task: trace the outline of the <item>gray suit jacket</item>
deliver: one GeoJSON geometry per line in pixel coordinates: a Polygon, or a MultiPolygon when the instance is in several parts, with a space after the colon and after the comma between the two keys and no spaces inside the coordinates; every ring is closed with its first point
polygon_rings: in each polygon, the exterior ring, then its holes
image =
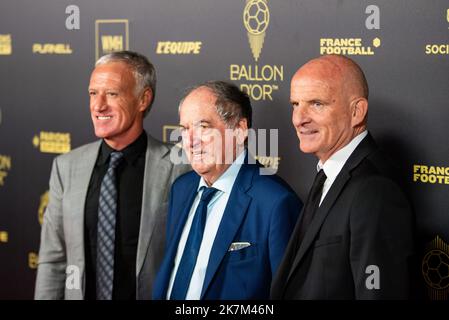
{"type": "MultiPolygon", "coordinates": [[[[84,217],[84,211],[85,201],[91,176],[101,144],[101,140],[80,147],[66,154],[59,156],[54,160],[50,179],[50,198],[44,217],[41,234],[41,242],[35,292],[35,299],[83,299],[85,286],[84,217]]],[[[158,141],[148,135],[144,176],[142,208],[136,266],[136,299],[151,299],[153,282],[156,273],[162,260],[165,246],[165,238],[168,192],[173,181],[181,174],[190,170],[190,166],[184,165],[174,165],[170,160],[170,150],[175,147],[158,141]]]]}

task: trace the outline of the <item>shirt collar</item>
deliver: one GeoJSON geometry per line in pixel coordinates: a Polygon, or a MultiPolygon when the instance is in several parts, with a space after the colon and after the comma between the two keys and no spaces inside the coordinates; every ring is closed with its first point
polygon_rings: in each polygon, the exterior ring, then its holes
{"type": "MultiPolygon", "coordinates": [[[[219,190],[224,193],[230,193],[232,189],[234,183],[236,179],[242,164],[243,165],[246,154],[246,150],[244,150],[236,159],[228,169],[213,183],[211,187],[213,187],[219,190]]],[[[208,187],[203,177],[201,177],[197,191],[199,191],[203,186],[208,187]]]]}
{"type": "MultiPolygon", "coordinates": [[[[134,163],[139,156],[146,151],[147,145],[147,135],[144,130],[139,137],[133,142],[121,151],[124,155],[124,158],[128,164],[134,163]]],[[[97,161],[97,165],[103,165],[109,161],[109,157],[112,152],[117,151],[112,148],[103,140],[100,147],[100,151],[99,156],[97,161]]]]}
{"type": "Polygon", "coordinates": [[[326,176],[329,181],[334,181],[337,176],[350,156],[354,151],[361,141],[367,136],[368,132],[366,130],[361,133],[352,139],[350,143],[349,143],[341,149],[334,153],[324,164],[320,161],[318,162],[317,167],[317,171],[323,169],[326,176]]]}

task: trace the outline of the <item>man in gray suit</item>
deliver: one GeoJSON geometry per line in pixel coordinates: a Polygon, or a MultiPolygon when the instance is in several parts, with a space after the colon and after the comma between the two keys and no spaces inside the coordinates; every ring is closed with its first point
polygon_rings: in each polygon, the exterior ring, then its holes
{"type": "Polygon", "coordinates": [[[50,181],[50,197],[42,227],[35,295],[35,299],[150,299],[153,280],[163,256],[168,192],[171,184],[179,175],[189,170],[189,166],[173,164],[169,159],[172,146],[158,141],[146,134],[143,128],[143,120],[154,100],[156,80],[154,66],[143,56],[135,52],[123,51],[105,55],[98,60],[92,73],[89,86],[90,108],[95,134],[100,140],[80,147],[54,159],[50,181]]]}

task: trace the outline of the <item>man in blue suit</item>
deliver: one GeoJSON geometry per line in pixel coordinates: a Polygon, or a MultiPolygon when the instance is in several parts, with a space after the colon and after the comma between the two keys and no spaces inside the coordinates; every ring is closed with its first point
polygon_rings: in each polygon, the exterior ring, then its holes
{"type": "Polygon", "coordinates": [[[184,150],[194,170],[178,178],[172,186],[167,224],[167,244],[164,258],[153,288],[153,299],[191,300],[206,299],[268,299],[272,279],[277,269],[302,206],[301,202],[292,189],[281,179],[275,175],[264,175],[264,170],[252,160],[245,146],[251,124],[251,106],[249,97],[233,84],[219,81],[210,81],[191,89],[181,101],[179,111],[184,150]]]}

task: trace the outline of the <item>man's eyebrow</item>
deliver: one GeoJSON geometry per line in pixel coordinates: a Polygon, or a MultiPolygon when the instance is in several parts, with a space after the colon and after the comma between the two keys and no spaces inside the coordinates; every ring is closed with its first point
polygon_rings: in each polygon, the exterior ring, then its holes
{"type": "MultiPolygon", "coordinates": [[[[193,125],[204,124],[202,123],[207,124],[211,124],[211,121],[203,119],[201,120],[199,120],[193,123],[193,125]]],[[[178,126],[182,127],[186,127],[183,124],[179,123],[178,126]]]]}
{"type": "Polygon", "coordinates": [[[202,124],[208,124],[212,123],[210,121],[205,119],[202,119],[197,121],[193,124],[195,125],[202,124]]]}

